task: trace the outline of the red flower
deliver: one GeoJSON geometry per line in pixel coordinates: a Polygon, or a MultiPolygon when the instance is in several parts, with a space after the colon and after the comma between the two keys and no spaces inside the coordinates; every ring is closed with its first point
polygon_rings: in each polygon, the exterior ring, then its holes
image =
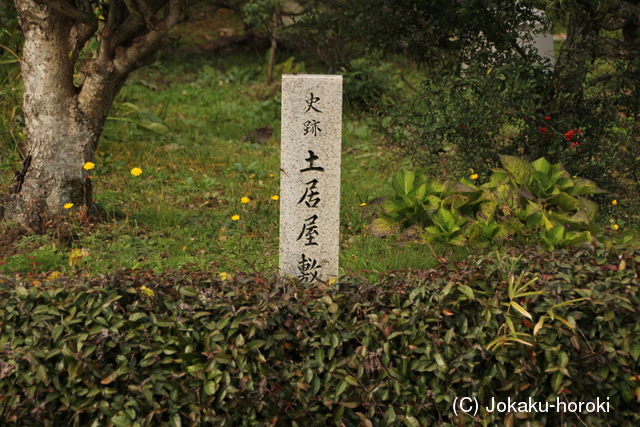
{"type": "Polygon", "coordinates": [[[579,145],[579,143],[574,141],[575,142],[571,142],[570,147],[571,148],[575,147],[579,145]]]}
{"type": "Polygon", "coordinates": [[[543,119],[545,120],[551,120],[551,118],[552,117],[548,116],[543,119]]]}
{"type": "Polygon", "coordinates": [[[543,134],[545,134],[547,129],[546,127],[541,127],[540,130],[543,134]]]}
{"type": "Polygon", "coordinates": [[[570,130],[565,133],[565,139],[569,140],[569,141],[575,136],[575,132],[574,130],[570,130]]]}

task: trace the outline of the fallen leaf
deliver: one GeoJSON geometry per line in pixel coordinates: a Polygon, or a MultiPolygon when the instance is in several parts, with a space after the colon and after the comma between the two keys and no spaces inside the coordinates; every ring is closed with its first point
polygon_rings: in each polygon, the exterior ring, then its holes
{"type": "Polygon", "coordinates": [[[58,271],[53,271],[47,276],[47,280],[55,280],[59,279],[62,275],[62,272],[58,271]]]}

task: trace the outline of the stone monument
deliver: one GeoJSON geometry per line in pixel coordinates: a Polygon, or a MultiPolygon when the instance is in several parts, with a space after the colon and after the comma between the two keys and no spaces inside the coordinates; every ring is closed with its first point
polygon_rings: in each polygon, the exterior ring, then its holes
{"type": "Polygon", "coordinates": [[[338,275],[341,144],[342,120],[342,76],[332,75],[301,75],[290,74],[282,76],[282,112],[280,210],[279,265],[281,275],[296,277],[303,283],[322,282],[338,275]]]}

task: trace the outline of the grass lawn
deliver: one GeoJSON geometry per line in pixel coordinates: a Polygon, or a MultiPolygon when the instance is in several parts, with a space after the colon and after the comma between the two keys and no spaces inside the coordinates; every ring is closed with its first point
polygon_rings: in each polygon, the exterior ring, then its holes
{"type": "MultiPolygon", "coordinates": [[[[117,98],[106,124],[95,160],[96,167],[88,172],[94,180],[95,199],[108,216],[106,221],[96,224],[77,221],[70,229],[54,230],[47,236],[15,236],[16,231],[6,227],[1,259],[0,273],[83,270],[87,273],[98,274],[124,267],[160,271],[166,269],[210,269],[217,272],[248,271],[277,271],[279,207],[280,155],[280,83],[265,84],[264,55],[249,51],[232,56],[220,57],[187,49],[171,55],[163,54],[153,66],[139,70],[132,76],[117,98]],[[260,127],[272,127],[274,136],[262,144],[245,137],[250,130],[260,127]],[[129,171],[135,167],[143,169],[141,176],[133,176],[129,171]],[[247,204],[240,203],[243,197],[250,198],[247,204]]],[[[360,206],[377,197],[390,194],[390,176],[407,162],[388,149],[365,115],[346,106],[343,121],[343,146],[341,196],[340,265],[342,271],[378,272],[391,269],[431,267],[436,263],[427,246],[410,245],[399,247],[390,239],[378,239],[367,233],[371,206],[360,206]]],[[[12,179],[11,164],[4,162],[0,187],[7,188],[12,179]]],[[[449,248],[445,255],[456,259],[466,256],[467,250],[454,252],[449,248]]],[[[307,72],[325,72],[312,65],[307,65],[307,72]]]]}

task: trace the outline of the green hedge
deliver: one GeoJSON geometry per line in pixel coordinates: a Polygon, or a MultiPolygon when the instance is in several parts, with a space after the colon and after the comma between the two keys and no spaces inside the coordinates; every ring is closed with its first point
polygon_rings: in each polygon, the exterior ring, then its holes
{"type": "Polygon", "coordinates": [[[330,286],[307,286],[262,275],[241,275],[223,281],[212,273],[122,271],[112,276],[14,279],[0,276],[0,425],[35,426],[161,426],[230,426],[241,425],[298,426],[541,425],[638,426],[639,368],[638,278],[640,249],[608,246],[540,252],[533,248],[473,256],[465,262],[429,270],[386,272],[373,284],[351,273],[330,286]],[[483,408],[474,416],[453,414],[454,398],[475,397],[483,407],[496,402],[519,401],[586,402],[610,400],[610,413],[487,413],[483,408]]]}

